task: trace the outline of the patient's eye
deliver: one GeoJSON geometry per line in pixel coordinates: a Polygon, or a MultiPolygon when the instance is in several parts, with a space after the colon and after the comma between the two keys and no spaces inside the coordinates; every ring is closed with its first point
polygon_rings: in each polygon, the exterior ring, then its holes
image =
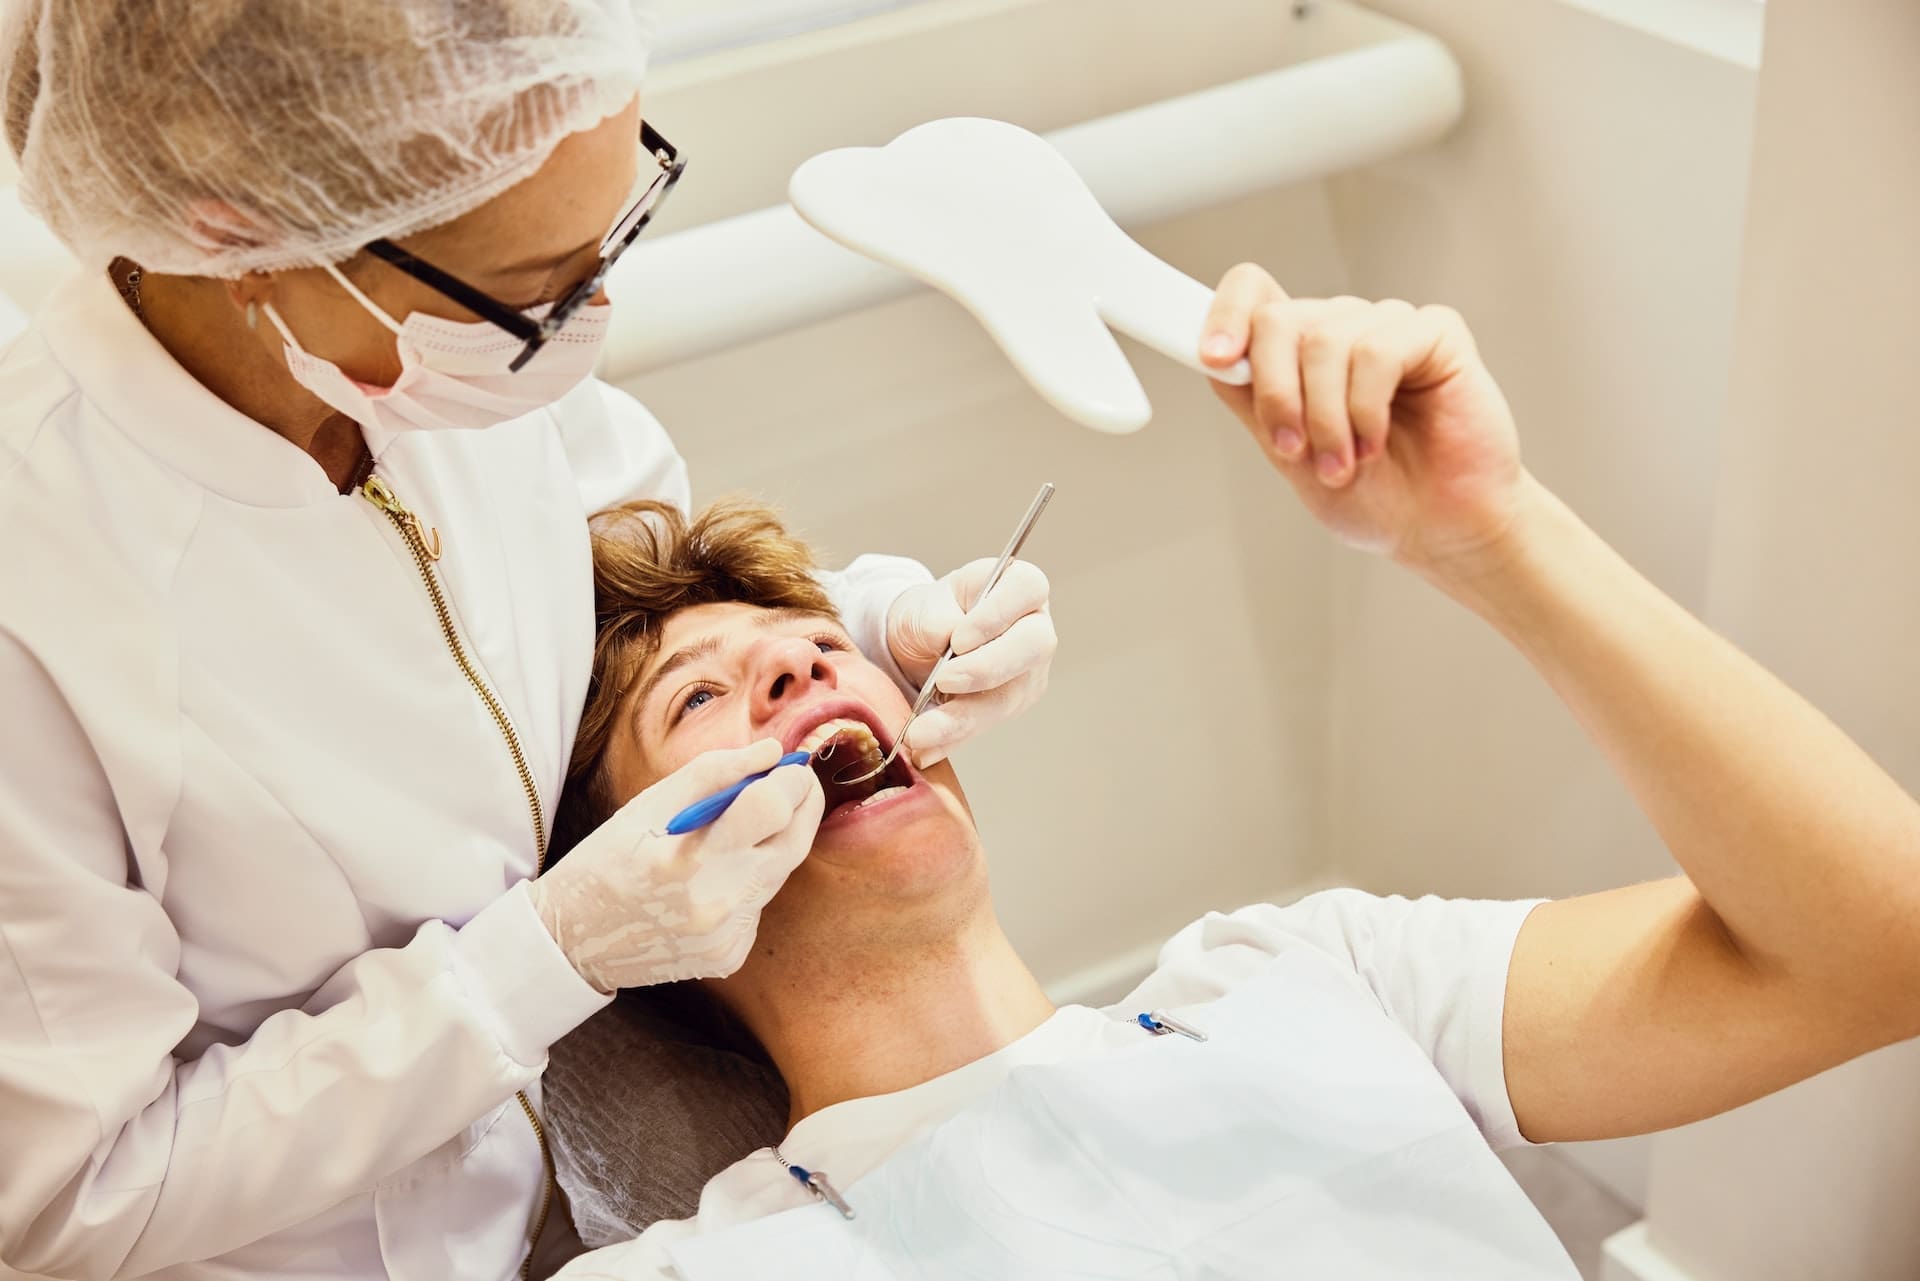
{"type": "Polygon", "coordinates": [[[706,687],[697,687],[688,693],[680,702],[675,719],[699,708],[716,697],[715,691],[706,687]]]}
{"type": "Polygon", "coordinates": [[[830,633],[819,633],[810,638],[821,653],[846,652],[849,647],[846,641],[837,635],[830,633]]]}

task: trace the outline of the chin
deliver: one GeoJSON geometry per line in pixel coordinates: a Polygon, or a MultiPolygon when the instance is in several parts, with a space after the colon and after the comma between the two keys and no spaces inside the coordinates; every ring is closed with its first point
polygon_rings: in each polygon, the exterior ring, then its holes
{"type": "Polygon", "coordinates": [[[875,802],[873,815],[823,824],[809,855],[764,909],[752,957],[740,976],[727,982],[752,987],[766,980],[767,966],[776,966],[782,983],[824,981],[825,975],[858,975],[875,957],[951,940],[990,902],[985,855],[958,787],[938,780],[938,765],[907,800],[875,802]]]}
{"type": "Polygon", "coordinates": [[[985,859],[972,819],[950,771],[942,764],[926,775],[916,775],[912,786],[857,810],[828,815],[817,834],[810,853],[769,907],[770,914],[849,923],[865,907],[878,907],[890,914],[912,915],[914,905],[938,903],[973,878],[985,878],[985,859]]]}

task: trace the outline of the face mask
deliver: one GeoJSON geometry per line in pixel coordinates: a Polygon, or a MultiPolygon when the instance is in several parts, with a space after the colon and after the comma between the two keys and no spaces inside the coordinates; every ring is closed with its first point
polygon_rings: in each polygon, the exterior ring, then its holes
{"type": "MultiPolygon", "coordinates": [[[[522,416],[556,402],[592,372],[605,342],[612,307],[605,304],[583,307],[516,373],[507,368],[525,343],[488,322],[458,322],[414,312],[398,324],[331,264],[324,268],[374,317],[395,334],[402,372],[390,388],[364,384],[350,378],[337,365],[304,350],[270,302],[263,310],[284,339],[287,364],[292,377],[326,404],[360,424],[375,448],[399,432],[426,429],[485,428],[522,416]]],[[[525,313],[537,321],[549,308],[544,305],[525,313]]]]}

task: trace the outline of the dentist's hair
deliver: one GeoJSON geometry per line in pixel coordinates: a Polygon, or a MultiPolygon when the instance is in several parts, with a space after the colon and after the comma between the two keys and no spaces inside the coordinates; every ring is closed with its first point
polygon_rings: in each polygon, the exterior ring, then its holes
{"type": "Polygon", "coordinates": [[[809,546],[788,532],[773,509],[744,499],[719,500],[690,518],[671,504],[646,499],[599,513],[591,519],[596,620],[596,637],[588,692],[561,799],[555,815],[548,862],[558,858],[613,814],[621,800],[612,796],[604,768],[606,750],[619,713],[636,678],[658,651],[665,619],[681,610],[707,604],[738,603],[773,609],[796,609],[836,618],[832,604],[814,574],[815,560],[809,546]]]}

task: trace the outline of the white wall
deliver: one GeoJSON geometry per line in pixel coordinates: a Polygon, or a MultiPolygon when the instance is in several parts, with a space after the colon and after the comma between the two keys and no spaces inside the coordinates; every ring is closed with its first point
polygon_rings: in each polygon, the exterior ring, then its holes
{"type": "MultiPolygon", "coordinates": [[[[1550,0],[1387,0],[1375,6],[1442,36],[1464,64],[1469,94],[1466,122],[1439,146],[1329,183],[1337,236],[1354,290],[1449,303],[1463,311],[1516,410],[1528,464],[1639,566],[1689,605],[1702,605],[1733,329],[1754,74],[1550,0]]],[[[1330,837],[1339,867],[1376,887],[1508,895],[1579,892],[1665,871],[1666,859],[1603,763],[1541,683],[1487,630],[1390,565],[1342,554],[1333,573],[1338,606],[1330,837]]]]}
{"type": "MultiPolygon", "coordinates": [[[[1754,91],[1754,71],[1551,0],[1381,0],[1372,7],[1440,35],[1464,65],[1468,107],[1464,125],[1437,147],[1328,183],[1339,244],[1355,292],[1451,303],[1465,314],[1518,414],[1528,464],[1654,579],[1694,608],[1702,605],[1732,336],[1754,91]]],[[[1628,796],[1547,688],[1488,630],[1394,567],[1342,552],[1331,570],[1334,624],[1326,831],[1336,869],[1373,890],[1499,896],[1565,895],[1668,873],[1671,864],[1628,796]]],[[[1636,1205],[1646,1197],[1646,1145],[1635,1142],[1565,1150],[1636,1205]]]]}
{"type": "Polygon", "coordinates": [[[933,0],[654,0],[652,7],[656,24],[651,64],[656,67],[719,50],[757,44],[798,33],[846,23],[887,10],[933,0]]]}
{"type": "MultiPolygon", "coordinates": [[[[1392,569],[1337,550],[1305,524],[1193,380],[1149,357],[1142,359],[1159,417],[1142,437],[1114,443],[1073,431],[1037,403],[964,317],[942,299],[919,298],[635,382],[690,452],[698,478],[775,495],[839,552],[894,546],[942,566],[989,549],[1044,471],[1064,488],[1032,550],[1056,575],[1064,641],[1055,691],[1033,718],[962,755],[995,857],[998,896],[1016,939],[1049,981],[1131,951],[1194,914],[1332,876],[1383,890],[1491,895],[1566,894],[1665,872],[1666,858],[1622,791],[1549,694],[1483,629],[1392,569]],[[851,478],[859,502],[826,499],[851,478]]],[[[1241,257],[1266,262],[1296,292],[1352,291],[1448,301],[1466,312],[1523,420],[1530,463],[1641,565],[1689,604],[1702,605],[1735,309],[1754,87],[1753,67],[1551,0],[1382,0],[1373,7],[1442,36],[1465,66],[1468,119],[1439,147],[1323,184],[1154,228],[1148,243],[1203,279],[1241,257]]],[[[729,214],[779,198],[779,174],[820,146],[883,140],[919,118],[962,111],[1002,115],[1040,130],[1266,68],[1313,46],[1318,24],[1268,0],[1210,0],[1173,25],[1161,5],[977,3],[957,28],[928,33],[929,5],[872,24],[896,53],[875,62],[870,44],[825,38],[773,63],[762,50],[667,70],[650,93],[649,112],[706,164],[683,219],[729,214]]],[[[1636,1204],[1646,1195],[1644,1143],[1578,1154],[1636,1204]]]]}
{"type": "MultiPolygon", "coordinates": [[[[1908,787],[1920,790],[1920,699],[1913,682],[1920,599],[1912,584],[1920,517],[1912,496],[1920,473],[1920,427],[1912,376],[1920,341],[1920,75],[1920,8],[1910,0],[1770,0],[1732,388],[1711,569],[1708,619],[1828,711],[1908,787]]],[[[1920,1271],[1920,1043],[1911,1041],[1718,1119],[1656,1140],[1647,1244],[1697,1281],[1780,1281],[1808,1277],[1912,1281],[1920,1271]]]]}

